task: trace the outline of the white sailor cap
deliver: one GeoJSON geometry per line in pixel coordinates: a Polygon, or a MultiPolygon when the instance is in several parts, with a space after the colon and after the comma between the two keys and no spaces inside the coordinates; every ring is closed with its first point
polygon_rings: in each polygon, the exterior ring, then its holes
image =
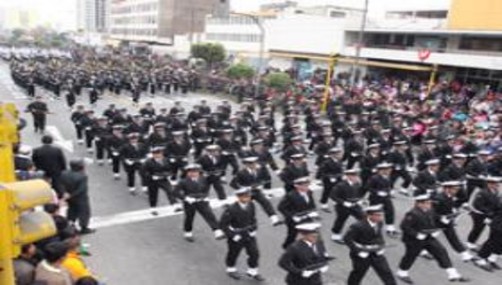
{"type": "Polygon", "coordinates": [[[189,164],[183,168],[185,169],[183,170],[187,171],[196,170],[201,171],[201,166],[199,164],[191,163],[193,164],[189,164]]]}
{"type": "Polygon", "coordinates": [[[431,198],[429,194],[424,194],[416,196],[413,199],[417,202],[421,202],[430,200],[431,198]]]}
{"type": "Polygon", "coordinates": [[[310,183],[310,178],[306,176],[305,177],[301,177],[294,180],[294,184],[305,184],[310,183]]]}
{"type": "Polygon", "coordinates": [[[320,230],[321,224],[319,223],[304,223],[300,224],[295,226],[295,227],[299,232],[310,233],[317,232],[319,228],[320,230]]]}
{"type": "Polygon", "coordinates": [[[383,162],[378,164],[377,164],[376,168],[379,169],[385,169],[392,168],[393,166],[393,164],[387,162],[383,162]]]}
{"type": "Polygon", "coordinates": [[[209,151],[219,150],[220,148],[220,146],[215,144],[211,144],[213,145],[209,145],[204,148],[209,151]]]}
{"type": "Polygon", "coordinates": [[[253,163],[258,161],[258,157],[254,156],[250,156],[252,157],[246,157],[242,159],[243,163],[253,163]]]}
{"type": "Polygon", "coordinates": [[[305,157],[305,154],[301,153],[296,153],[298,154],[294,154],[289,157],[292,159],[301,159],[305,157]]]}
{"type": "Polygon", "coordinates": [[[240,188],[234,191],[234,194],[237,195],[242,195],[249,194],[251,191],[252,190],[248,187],[244,187],[240,188]]]}
{"type": "Polygon", "coordinates": [[[342,151],[343,150],[339,147],[332,147],[334,148],[330,148],[328,152],[329,153],[338,153],[342,151]]]}
{"type": "Polygon", "coordinates": [[[344,171],[344,174],[347,175],[356,175],[360,173],[360,169],[358,168],[351,168],[353,169],[348,169],[344,171]]]}
{"type": "Polygon", "coordinates": [[[432,159],[428,160],[424,163],[427,165],[438,165],[440,164],[440,160],[438,159],[432,159]]]}
{"type": "Polygon", "coordinates": [[[368,144],[368,149],[379,148],[380,146],[380,144],[378,143],[374,143],[369,145],[368,144]]]}
{"type": "Polygon", "coordinates": [[[487,156],[491,154],[492,153],[488,150],[482,149],[484,150],[480,150],[476,153],[479,155],[482,155],[487,156]]]}
{"type": "Polygon", "coordinates": [[[497,183],[501,183],[502,181],[502,177],[491,176],[487,176],[485,179],[486,182],[497,183]]]}
{"type": "Polygon", "coordinates": [[[452,181],[446,181],[441,183],[441,186],[444,187],[458,187],[463,185],[464,184],[460,181],[456,180],[452,181]]]}
{"type": "Polygon", "coordinates": [[[383,206],[382,204],[379,204],[375,205],[367,206],[364,210],[365,212],[369,214],[379,212],[383,212],[383,206]]]}

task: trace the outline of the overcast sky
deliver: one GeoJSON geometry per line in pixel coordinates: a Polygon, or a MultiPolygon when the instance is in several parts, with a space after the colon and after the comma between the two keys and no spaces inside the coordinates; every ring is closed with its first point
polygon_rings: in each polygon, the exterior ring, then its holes
{"type": "MultiPolygon", "coordinates": [[[[19,7],[37,10],[41,23],[51,22],[56,26],[62,27],[67,29],[76,27],[76,0],[0,0],[0,8],[11,7],[19,7]]],[[[394,8],[413,7],[419,5],[419,7],[446,7],[451,0],[369,0],[370,6],[370,14],[374,15],[378,15],[385,10],[394,8]]],[[[276,2],[284,2],[281,0],[230,0],[232,9],[236,11],[250,11],[258,9],[260,4],[276,2]]],[[[301,5],[309,5],[307,6],[329,4],[343,6],[348,4],[363,7],[365,0],[295,0],[301,5]]]]}

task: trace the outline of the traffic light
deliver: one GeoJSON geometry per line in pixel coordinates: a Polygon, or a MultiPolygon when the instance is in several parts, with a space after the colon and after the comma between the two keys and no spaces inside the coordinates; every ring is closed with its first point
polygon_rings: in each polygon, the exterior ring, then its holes
{"type": "Polygon", "coordinates": [[[11,182],[15,181],[15,177],[12,148],[13,144],[20,142],[17,130],[18,115],[18,111],[13,103],[6,103],[4,104],[0,104],[0,174],[0,182],[11,182]]]}
{"type": "Polygon", "coordinates": [[[21,246],[52,236],[56,234],[56,228],[53,220],[51,216],[44,212],[34,210],[35,207],[44,205],[53,201],[53,194],[50,185],[42,179],[0,184],[0,284],[4,285],[9,285],[13,284],[12,259],[18,256],[21,250],[21,246]]]}

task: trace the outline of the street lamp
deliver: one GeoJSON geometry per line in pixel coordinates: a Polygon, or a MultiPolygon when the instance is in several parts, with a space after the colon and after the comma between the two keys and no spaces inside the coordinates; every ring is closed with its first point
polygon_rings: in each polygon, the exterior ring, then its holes
{"type": "Polygon", "coordinates": [[[231,15],[234,15],[246,17],[252,20],[258,27],[260,31],[260,41],[259,54],[259,58],[255,81],[256,81],[256,86],[254,94],[254,99],[258,98],[261,86],[261,78],[260,73],[263,68],[264,56],[265,34],[265,29],[263,23],[262,18],[256,15],[244,13],[240,13],[232,12],[231,15]]]}
{"type": "Polygon", "coordinates": [[[356,50],[355,59],[352,64],[350,80],[350,85],[351,89],[352,89],[355,83],[355,69],[359,64],[360,57],[362,45],[364,37],[364,34],[366,26],[367,17],[369,0],[365,0],[365,4],[363,12],[363,16],[358,36],[358,41],[356,46],[356,50]]]}

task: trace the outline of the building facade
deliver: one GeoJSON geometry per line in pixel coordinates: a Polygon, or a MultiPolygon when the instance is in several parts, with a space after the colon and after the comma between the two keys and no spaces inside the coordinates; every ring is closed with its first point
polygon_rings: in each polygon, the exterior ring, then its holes
{"type": "Polygon", "coordinates": [[[109,4],[108,0],[77,0],[77,29],[85,32],[98,33],[106,33],[108,29],[109,19],[109,4]]]}
{"type": "Polygon", "coordinates": [[[129,41],[140,41],[167,44],[172,44],[175,35],[201,33],[204,29],[205,19],[207,14],[217,14],[228,13],[229,0],[111,0],[110,29],[111,38],[129,41]]]}

